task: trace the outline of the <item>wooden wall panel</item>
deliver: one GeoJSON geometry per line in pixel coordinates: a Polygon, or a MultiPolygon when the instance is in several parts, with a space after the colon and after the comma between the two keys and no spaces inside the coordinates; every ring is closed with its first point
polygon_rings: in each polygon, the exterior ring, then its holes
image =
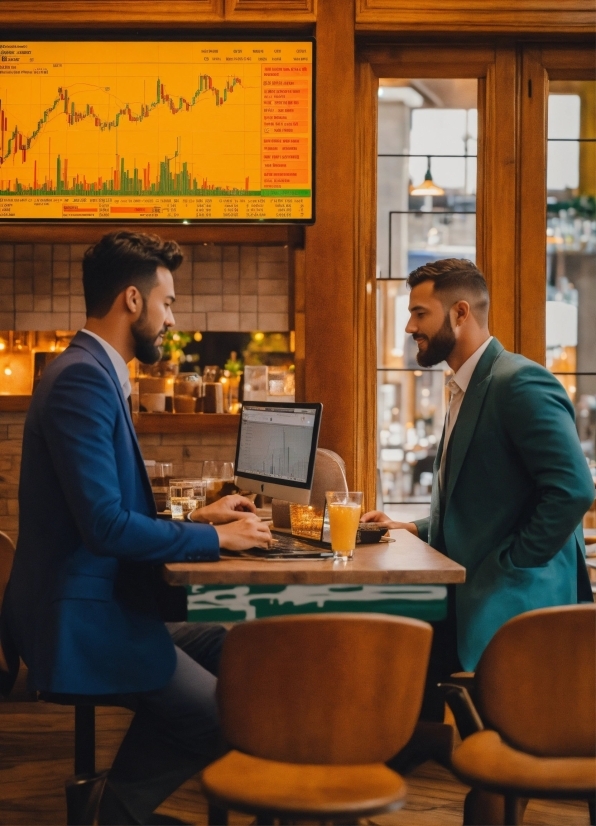
{"type": "Polygon", "coordinates": [[[225,14],[226,20],[241,22],[255,21],[260,22],[270,21],[281,22],[314,22],[316,18],[316,0],[225,0],[225,14]]]}
{"type": "Polygon", "coordinates": [[[221,23],[224,19],[224,0],[171,0],[167,3],[144,0],[83,0],[1,0],[0,5],[0,25],[7,27],[46,26],[60,27],[71,26],[114,25],[122,26],[162,24],[172,26],[221,23]]]}
{"type": "Polygon", "coordinates": [[[477,222],[477,248],[479,252],[479,262],[487,279],[491,296],[491,308],[489,321],[492,333],[498,338],[506,349],[514,351],[519,349],[517,262],[516,254],[518,233],[516,206],[517,192],[517,89],[518,81],[517,54],[514,48],[497,49],[495,62],[489,69],[482,92],[483,112],[479,112],[479,130],[481,134],[481,155],[479,146],[478,165],[482,168],[482,188],[478,192],[481,220],[477,222]]]}
{"type": "Polygon", "coordinates": [[[446,45],[430,42],[426,44],[418,44],[414,46],[406,44],[365,48],[359,51],[360,59],[370,62],[376,77],[415,78],[440,78],[444,77],[459,78],[476,78],[486,76],[489,66],[494,63],[495,51],[493,46],[479,46],[463,45],[455,49],[446,45]]]}
{"type": "Polygon", "coordinates": [[[78,0],[0,0],[0,24],[6,27],[46,26],[121,25],[153,25],[180,26],[233,23],[290,24],[315,22],[317,0],[173,0],[166,2],[158,0],[78,0]]]}
{"type": "Polygon", "coordinates": [[[358,0],[356,15],[357,31],[442,32],[454,31],[459,33],[498,32],[515,34],[532,33],[568,34],[591,32],[596,24],[596,8],[592,0],[568,0],[563,4],[558,0],[444,0],[440,3],[435,0],[358,0]]]}
{"type": "Polygon", "coordinates": [[[517,267],[519,274],[519,352],[541,364],[545,364],[546,348],[546,204],[547,116],[548,76],[541,62],[540,49],[526,49],[523,57],[520,90],[520,119],[519,210],[518,259],[517,267]]]}
{"type": "Polygon", "coordinates": [[[378,80],[368,62],[358,61],[356,65],[356,131],[355,135],[356,157],[356,240],[355,283],[356,297],[354,323],[356,338],[356,364],[357,368],[356,397],[355,447],[357,458],[354,489],[364,491],[364,510],[376,509],[377,444],[377,385],[376,308],[376,245],[378,80]]]}
{"type": "Polygon", "coordinates": [[[596,79],[596,61],[593,47],[591,43],[588,47],[566,46],[543,46],[540,55],[541,62],[547,71],[550,80],[596,79]]]}
{"type": "Polygon", "coordinates": [[[349,484],[353,485],[356,478],[356,467],[361,458],[357,456],[355,440],[357,364],[356,360],[354,259],[355,253],[355,212],[354,147],[355,111],[354,90],[354,0],[322,0],[318,6],[316,32],[318,53],[316,116],[317,135],[316,158],[317,219],[315,225],[306,229],[305,256],[305,355],[306,359],[305,400],[324,403],[320,445],[336,451],[345,459],[349,484]]]}
{"type": "MultiPolygon", "coordinates": [[[[305,254],[304,249],[295,249],[293,256],[293,280],[294,304],[293,327],[295,334],[295,365],[296,399],[303,402],[306,398],[305,377],[306,360],[305,339],[305,254]]],[[[292,327],[292,315],[289,319],[292,327]]]]}

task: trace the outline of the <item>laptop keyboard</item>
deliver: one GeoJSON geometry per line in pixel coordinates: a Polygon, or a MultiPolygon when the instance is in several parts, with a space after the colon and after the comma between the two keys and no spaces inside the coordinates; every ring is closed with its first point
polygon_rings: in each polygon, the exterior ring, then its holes
{"type": "Polygon", "coordinates": [[[272,531],[272,544],[269,549],[257,548],[252,548],[246,551],[240,552],[234,552],[222,551],[222,556],[235,557],[241,556],[274,558],[279,557],[293,557],[298,558],[302,557],[311,558],[315,557],[319,558],[322,554],[332,556],[329,546],[324,543],[314,540],[308,541],[302,540],[288,534],[272,531]]]}

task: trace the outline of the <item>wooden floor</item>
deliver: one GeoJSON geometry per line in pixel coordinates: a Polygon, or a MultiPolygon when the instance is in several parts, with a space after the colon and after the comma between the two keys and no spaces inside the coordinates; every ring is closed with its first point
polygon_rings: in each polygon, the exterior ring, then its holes
{"type": "MultiPolygon", "coordinates": [[[[5,826],[65,824],[64,781],[72,772],[73,734],[73,709],[39,702],[0,702],[0,825],[5,826]]],[[[463,800],[467,789],[447,771],[434,763],[427,763],[407,779],[409,789],[406,807],[399,812],[370,818],[366,826],[459,826],[462,821],[463,800]]],[[[589,822],[587,806],[581,803],[530,802],[524,821],[526,826],[586,826],[589,822]]],[[[108,768],[131,716],[127,710],[97,709],[97,757],[98,769],[108,768]]],[[[192,824],[206,824],[206,803],[201,794],[199,781],[195,778],[187,783],[165,802],[160,811],[176,816],[192,824]]],[[[251,817],[230,813],[231,826],[247,826],[254,821],[251,817]]]]}

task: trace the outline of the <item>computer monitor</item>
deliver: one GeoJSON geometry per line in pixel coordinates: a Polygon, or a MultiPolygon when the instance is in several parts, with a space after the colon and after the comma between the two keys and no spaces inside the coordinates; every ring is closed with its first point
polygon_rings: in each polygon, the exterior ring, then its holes
{"type": "Polygon", "coordinates": [[[239,488],[299,504],[309,504],[322,409],[322,404],[295,403],[245,402],[242,408],[235,461],[235,482],[239,488]]]}

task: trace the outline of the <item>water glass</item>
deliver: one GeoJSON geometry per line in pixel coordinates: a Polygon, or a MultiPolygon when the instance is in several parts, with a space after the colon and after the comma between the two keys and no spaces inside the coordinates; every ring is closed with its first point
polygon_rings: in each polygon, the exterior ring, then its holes
{"type": "Polygon", "coordinates": [[[172,480],[169,487],[171,518],[174,520],[185,520],[188,513],[195,509],[196,505],[194,494],[194,488],[191,482],[184,480],[172,480]]]}
{"type": "Polygon", "coordinates": [[[358,527],[362,508],[362,492],[334,491],[336,492],[326,492],[327,510],[328,508],[331,539],[331,548],[333,552],[334,559],[340,559],[345,560],[352,559],[356,541],[358,527]]]}
{"type": "Polygon", "coordinates": [[[195,509],[202,508],[206,506],[206,482],[202,479],[189,479],[184,481],[184,485],[188,486],[192,486],[192,497],[195,503],[195,509]]]}
{"type": "Polygon", "coordinates": [[[216,461],[209,460],[203,462],[203,469],[202,476],[203,480],[206,484],[206,504],[211,504],[219,499],[235,490],[234,481],[234,466],[232,462],[216,461]]]}

